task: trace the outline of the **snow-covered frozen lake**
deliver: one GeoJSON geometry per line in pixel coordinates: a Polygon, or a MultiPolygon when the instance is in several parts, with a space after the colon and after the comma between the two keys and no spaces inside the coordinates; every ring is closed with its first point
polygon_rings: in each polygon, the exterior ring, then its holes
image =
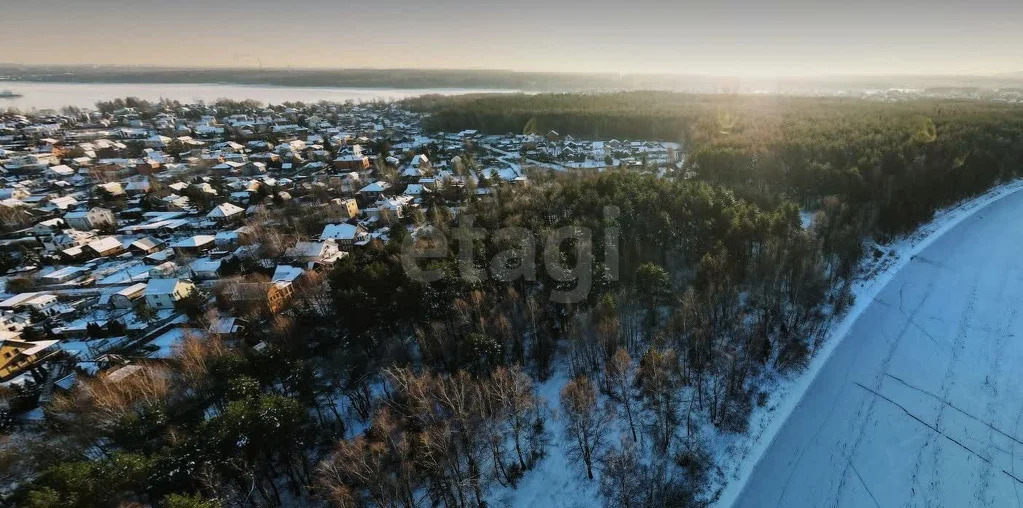
{"type": "Polygon", "coordinates": [[[740,507],[883,506],[1017,506],[1023,496],[1023,441],[1019,434],[1023,417],[1023,234],[1023,192],[1014,192],[978,210],[921,250],[873,297],[819,372],[754,469],[735,505],[740,507]]]}
{"type": "Polygon", "coordinates": [[[212,102],[222,98],[237,100],[250,99],[270,104],[277,104],[290,101],[315,102],[322,101],[343,102],[349,100],[357,102],[400,99],[427,94],[455,95],[470,93],[511,93],[519,90],[446,88],[424,89],[291,87],[255,85],[209,84],[113,84],[73,83],[41,83],[14,81],[0,81],[0,90],[11,90],[23,96],[16,98],[0,98],[0,110],[15,108],[26,112],[45,109],[58,109],[65,106],[75,106],[81,108],[93,108],[96,102],[132,96],[152,101],[167,98],[184,102],[212,102]]]}

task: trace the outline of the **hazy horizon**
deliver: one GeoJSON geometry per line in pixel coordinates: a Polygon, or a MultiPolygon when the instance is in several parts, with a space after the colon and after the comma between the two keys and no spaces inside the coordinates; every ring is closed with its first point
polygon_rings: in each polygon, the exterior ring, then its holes
{"type": "Polygon", "coordinates": [[[173,4],[151,0],[36,0],[3,7],[6,21],[0,44],[16,50],[1,58],[14,65],[106,65],[204,68],[349,69],[431,69],[674,75],[813,77],[822,76],[954,75],[977,76],[1023,72],[1023,33],[1017,26],[1023,19],[1023,2],[1000,0],[926,2],[915,0],[893,4],[876,0],[845,2],[794,0],[740,0],[680,2],[668,5],[650,0],[638,0],[625,4],[603,0],[588,2],[522,0],[514,3],[481,4],[458,0],[440,0],[428,4],[403,0],[386,0],[355,6],[324,0],[308,0],[299,6],[286,6],[267,0],[182,0],[173,4]]]}
{"type": "MultiPolygon", "coordinates": [[[[318,67],[296,66],[277,66],[265,65],[256,67],[236,65],[196,65],[184,64],[172,65],[104,63],[87,62],[77,63],[23,63],[0,60],[0,68],[13,67],[28,69],[63,68],[145,70],[221,70],[306,71],[411,71],[434,72],[481,72],[594,76],[595,75],[651,77],[690,77],[727,78],[741,76],[736,74],[689,72],[625,72],[607,71],[535,70],[493,67],[467,67],[463,68],[425,67],[378,67],[322,66],[318,67]]],[[[864,73],[842,72],[807,74],[746,74],[741,77],[760,78],[826,80],[830,79],[887,78],[905,78],[978,77],[1023,77],[1023,70],[1009,69],[1004,71],[992,72],[962,73],[940,72],[930,73],[918,72],[864,73]]]]}

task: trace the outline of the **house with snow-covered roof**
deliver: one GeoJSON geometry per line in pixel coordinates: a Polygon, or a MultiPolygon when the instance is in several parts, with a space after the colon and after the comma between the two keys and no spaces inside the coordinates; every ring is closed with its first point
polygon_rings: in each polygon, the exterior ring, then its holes
{"type": "Polygon", "coordinates": [[[333,161],[334,168],[339,170],[356,171],[364,170],[370,168],[370,159],[366,156],[361,154],[347,153],[341,153],[333,161]]]}
{"type": "Polygon", "coordinates": [[[94,207],[84,211],[75,211],[69,212],[63,216],[65,222],[68,226],[81,231],[87,231],[100,228],[104,226],[112,226],[116,225],[116,219],[112,211],[108,209],[99,207],[94,207]]]}
{"type": "Polygon", "coordinates": [[[209,213],[206,214],[206,217],[217,222],[227,222],[244,216],[245,209],[230,203],[225,202],[212,209],[209,213]]]}
{"type": "Polygon", "coordinates": [[[271,279],[271,283],[267,291],[267,302],[270,312],[275,313],[280,312],[294,296],[295,292],[295,283],[304,275],[305,271],[300,268],[288,265],[278,265],[271,279]]]}
{"type": "Polygon", "coordinates": [[[124,245],[122,243],[117,237],[111,236],[107,236],[92,241],[86,244],[83,248],[97,256],[102,257],[118,255],[125,251],[124,245]]]}
{"type": "Polygon", "coordinates": [[[55,209],[60,210],[66,210],[79,204],[79,202],[72,196],[59,196],[49,200],[49,206],[55,209]]]}
{"type": "Polygon", "coordinates": [[[44,174],[50,177],[62,178],[66,178],[74,175],[76,170],[66,165],[61,164],[61,165],[52,166],[47,168],[44,172],[44,174]]]}
{"type": "Polygon", "coordinates": [[[343,218],[352,219],[358,216],[359,211],[358,202],[354,199],[344,199],[336,198],[330,202],[339,207],[343,218]]]}
{"type": "Polygon", "coordinates": [[[149,237],[145,237],[134,241],[129,244],[129,250],[142,255],[147,255],[159,250],[164,243],[163,241],[149,237]]]}
{"type": "Polygon", "coordinates": [[[0,309],[20,311],[18,310],[34,310],[48,316],[56,315],[59,311],[58,307],[58,300],[55,294],[44,292],[29,292],[19,294],[0,302],[0,309]]]}
{"type": "Polygon", "coordinates": [[[195,290],[195,286],[190,282],[185,280],[174,278],[161,278],[157,279],[150,279],[147,283],[144,294],[146,304],[155,309],[173,309],[176,303],[192,294],[195,290]]]}
{"type": "Polygon", "coordinates": [[[358,193],[368,199],[375,199],[392,187],[389,183],[382,181],[375,181],[365,186],[358,191],[358,193]]]}
{"type": "Polygon", "coordinates": [[[359,174],[355,172],[348,172],[340,175],[340,187],[342,192],[353,193],[362,186],[362,180],[359,174]]]}
{"type": "Polygon", "coordinates": [[[321,265],[327,265],[332,264],[348,253],[341,251],[336,241],[331,239],[319,242],[299,242],[285,252],[285,258],[297,263],[300,263],[311,269],[321,265]]]}
{"type": "Polygon", "coordinates": [[[215,247],[215,236],[211,235],[195,235],[178,241],[171,244],[170,246],[178,256],[187,255],[198,255],[215,247]]]}
{"type": "Polygon", "coordinates": [[[350,250],[355,243],[363,239],[367,233],[362,227],[356,225],[345,223],[339,224],[329,224],[325,226],[323,231],[320,236],[320,240],[335,240],[338,246],[342,250],[350,250]]]}
{"type": "Polygon", "coordinates": [[[400,221],[405,215],[405,208],[412,206],[413,196],[407,195],[403,195],[392,198],[385,199],[377,203],[377,212],[382,221],[389,224],[400,221]]]}
{"type": "Polygon", "coordinates": [[[221,264],[221,260],[204,257],[192,261],[189,265],[189,270],[194,278],[200,280],[208,280],[217,279],[219,276],[219,271],[221,264]]]}

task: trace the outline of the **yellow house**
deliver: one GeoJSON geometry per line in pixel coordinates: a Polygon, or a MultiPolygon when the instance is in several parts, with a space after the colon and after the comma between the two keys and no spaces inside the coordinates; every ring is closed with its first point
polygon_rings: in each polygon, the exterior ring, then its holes
{"type": "Polygon", "coordinates": [[[31,342],[9,337],[18,335],[7,332],[0,336],[5,338],[0,339],[0,381],[5,381],[37,365],[43,360],[56,353],[58,349],[54,347],[59,341],[53,340],[31,342]]]}
{"type": "Polygon", "coordinates": [[[359,211],[357,203],[355,199],[345,199],[340,202],[341,207],[342,211],[343,217],[350,219],[358,216],[359,211]]]}

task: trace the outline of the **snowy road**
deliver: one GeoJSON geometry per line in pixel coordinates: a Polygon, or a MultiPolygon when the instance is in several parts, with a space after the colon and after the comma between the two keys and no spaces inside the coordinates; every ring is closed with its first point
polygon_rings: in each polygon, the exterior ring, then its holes
{"type": "Polygon", "coordinates": [[[1015,192],[974,213],[918,253],[877,295],[852,326],[764,453],[738,498],[736,506],[800,507],[807,506],[1019,506],[1023,495],[1023,307],[1023,192],[1015,192]]]}

